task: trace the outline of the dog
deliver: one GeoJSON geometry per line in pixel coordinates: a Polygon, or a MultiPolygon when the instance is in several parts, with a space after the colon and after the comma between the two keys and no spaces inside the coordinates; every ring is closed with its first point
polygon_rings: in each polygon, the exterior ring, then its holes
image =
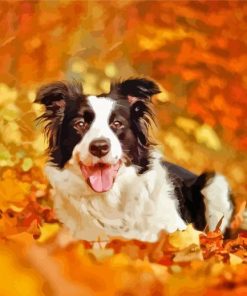
{"type": "Polygon", "coordinates": [[[211,172],[207,172],[198,176],[187,170],[175,164],[165,161],[149,134],[150,125],[154,119],[154,114],[151,107],[151,97],[161,92],[156,82],[147,78],[141,77],[112,83],[109,92],[98,95],[90,95],[84,94],[82,84],[78,82],[57,81],[43,86],[38,90],[35,102],[45,106],[45,112],[38,118],[39,122],[45,122],[44,132],[48,140],[48,149],[49,159],[45,168],[45,172],[52,187],[55,211],[59,219],[69,230],[75,239],[91,241],[108,240],[112,238],[135,239],[148,242],[154,242],[158,240],[161,230],[171,233],[177,230],[185,230],[187,223],[192,223],[196,229],[203,230],[206,226],[212,231],[221,219],[220,229],[224,232],[229,225],[233,211],[233,205],[230,188],[224,176],[211,172]]]}

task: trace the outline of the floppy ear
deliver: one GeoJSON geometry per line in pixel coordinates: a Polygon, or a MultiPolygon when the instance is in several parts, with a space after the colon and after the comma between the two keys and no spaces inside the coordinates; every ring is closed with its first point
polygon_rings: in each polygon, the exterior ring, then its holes
{"type": "Polygon", "coordinates": [[[50,111],[50,112],[54,112],[59,109],[65,107],[65,102],[69,95],[68,90],[67,84],[63,82],[57,81],[59,82],[55,82],[42,86],[38,91],[34,103],[39,103],[45,105],[46,109],[50,111]]]}
{"type": "Polygon", "coordinates": [[[132,103],[136,100],[150,100],[152,96],[161,92],[158,85],[153,81],[145,78],[132,78],[114,85],[117,87],[118,94],[119,93],[124,96],[127,96],[130,103],[132,103]]]}
{"type": "Polygon", "coordinates": [[[43,86],[37,91],[36,100],[33,102],[41,104],[45,106],[45,111],[41,116],[36,119],[38,123],[44,122],[46,123],[44,127],[44,133],[48,139],[49,143],[49,150],[55,150],[58,144],[59,138],[59,133],[62,122],[63,122],[66,104],[69,95],[68,90],[66,83],[57,81],[43,86]]]}

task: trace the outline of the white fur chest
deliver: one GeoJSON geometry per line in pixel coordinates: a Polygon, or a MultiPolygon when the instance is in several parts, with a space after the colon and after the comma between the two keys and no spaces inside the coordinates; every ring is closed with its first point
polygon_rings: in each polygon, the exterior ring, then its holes
{"type": "Polygon", "coordinates": [[[173,195],[173,187],[166,176],[166,172],[157,161],[153,165],[153,169],[142,175],[137,175],[134,168],[122,166],[119,171],[115,182],[112,189],[105,193],[94,193],[85,182],[82,178],[79,168],[69,164],[62,170],[49,166],[46,167],[46,173],[54,190],[54,201],[55,209],[59,219],[69,228],[75,238],[92,241],[100,239],[105,241],[111,237],[121,237],[129,239],[137,239],[145,241],[156,241],[161,230],[172,232],[177,229],[185,229],[185,223],[180,217],[177,210],[177,202],[173,195]]]}

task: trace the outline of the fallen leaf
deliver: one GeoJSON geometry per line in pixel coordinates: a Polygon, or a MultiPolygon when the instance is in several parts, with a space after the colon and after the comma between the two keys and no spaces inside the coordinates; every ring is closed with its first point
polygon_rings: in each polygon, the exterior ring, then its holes
{"type": "Polygon", "coordinates": [[[191,245],[180,251],[176,253],[173,259],[174,262],[187,262],[199,260],[199,261],[203,261],[203,255],[201,250],[199,246],[195,244],[191,244],[191,245]]]}
{"type": "Polygon", "coordinates": [[[184,249],[188,247],[193,244],[199,246],[200,244],[200,242],[199,237],[202,232],[198,231],[194,229],[192,224],[189,224],[185,230],[181,231],[175,231],[174,233],[170,234],[168,240],[170,244],[171,245],[176,248],[180,250],[184,249]]]}
{"type": "Polygon", "coordinates": [[[230,254],[230,264],[233,265],[237,265],[242,263],[243,261],[240,257],[233,254],[230,254]]]}

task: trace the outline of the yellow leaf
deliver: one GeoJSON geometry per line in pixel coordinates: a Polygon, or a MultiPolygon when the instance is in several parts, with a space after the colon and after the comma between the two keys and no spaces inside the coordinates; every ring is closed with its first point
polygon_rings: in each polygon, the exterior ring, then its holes
{"type": "Polygon", "coordinates": [[[200,236],[201,232],[194,229],[192,225],[193,224],[189,224],[185,230],[181,231],[176,231],[173,233],[169,235],[168,240],[171,245],[176,248],[181,250],[186,248],[193,244],[197,245],[198,246],[200,245],[199,238],[199,234],[200,236]]]}
{"type": "Polygon", "coordinates": [[[56,235],[58,232],[60,228],[59,224],[57,223],[50,224],[46,223],[39,229],[41,230],[41,234],[39,238],[37,240],[38,242],[43,243],[45,242],[56,235]]]}
{"type": "Polygon", "coordinates": [[[237,265],[242,263],[243,262],[242,258],[241,258],[238,256],[230,253],[230,264],[233,265],[237,265]]]}

